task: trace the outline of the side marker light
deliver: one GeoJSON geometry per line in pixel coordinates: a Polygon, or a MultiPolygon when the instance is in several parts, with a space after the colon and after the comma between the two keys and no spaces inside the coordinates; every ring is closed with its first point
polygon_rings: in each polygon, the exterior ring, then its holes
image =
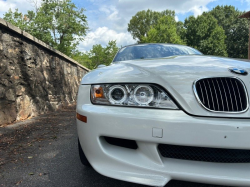
{"type": "Polygon", "coordinates": [[[76,115],[77,119],[83,122],[87,123],[87,117],[79,114],[77,112],[76,115]]]}

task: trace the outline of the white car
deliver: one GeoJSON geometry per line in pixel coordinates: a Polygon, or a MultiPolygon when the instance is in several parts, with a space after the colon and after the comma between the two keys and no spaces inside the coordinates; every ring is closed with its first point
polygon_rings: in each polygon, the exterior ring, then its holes
{"type": "Polygon", "coordinates": [[[81,161],[85,165],[90,165],[100,174],[116,179],[153,186],[165,186],[171,179],[221,185],[238,186],[250,186],[250,118],[248,90],[250,90],[250,78],[248,74],[250,70],[250,63],[221,57],[207,56],[190,47],[180,45],[164,44],[139,44],[121,48],[110,66],[97,68],[83,77],[79,89],[77,101],[77,125],[79,140],[79,149],[81,161]]]}

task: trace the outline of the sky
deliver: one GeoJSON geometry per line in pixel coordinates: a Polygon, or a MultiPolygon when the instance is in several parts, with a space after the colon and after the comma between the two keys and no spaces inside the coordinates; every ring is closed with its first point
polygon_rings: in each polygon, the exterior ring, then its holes
{"type": "MultiPolygon", "coordinates": [[[[212,9],[218,5],[234,5],[238,10],[245,11],[250,11],[250,0],[72,0],[76,5],[77,7],[86,9],[85,14],[87,17],[89,29],[84,41],[79,44],[78,49],[83,52],[88,51],[92,48],[93,45],[98,44],[105,46],[112,40],[116,40],[118,47],[136,43],[136,42],[127,31],[128,24],[133,15],[135,15],[138,11],[150,9],[156,11],[162,11],[168,9],[173,10],[177,13],[175,19],[179,21],[184,21],[188,17],[192,15],[196,17],[204,12],[212,9]]],[[[0,0],[0,17],[3,17],[3,14],[10,9],[15,10],[17,7],[19,11],[25,13],[29,10],[35,10],[35,1],[39,7],[40,0],[0,0]]]]}

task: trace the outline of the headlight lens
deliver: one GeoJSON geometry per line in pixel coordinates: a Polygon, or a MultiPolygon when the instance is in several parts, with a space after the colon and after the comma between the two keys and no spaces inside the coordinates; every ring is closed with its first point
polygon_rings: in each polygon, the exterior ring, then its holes
{"type": "Polygon", "coordinates": [[[134,100],[140,105],[147,105],[151,102],[153,101],[154,96],[154,92],[152,88],[150,86],[146,85],[140,85],[136,87],[134,91],[134,100]]]}
{"type": "Polygon", "coordinates": [[[119,85],[115,85],[115,86],[110,87],[108,93],[109,99],[110,103],[115,104],[122,104],[125,100],[126,102],[127,96],[127,92],[125,88],[119,85]]]}
{"type": "Polygon", "coordinates": [[[159,86],[148,84],[125,84],[119,85],[103,84],[101,85],[92,85],[91,90],[91,99],[94,104],[110,105],[131,106],[151,107],[155,108],[178,109],[178,108],[170,98],[165,92],[165,91],[158,87],[159,86]]]}

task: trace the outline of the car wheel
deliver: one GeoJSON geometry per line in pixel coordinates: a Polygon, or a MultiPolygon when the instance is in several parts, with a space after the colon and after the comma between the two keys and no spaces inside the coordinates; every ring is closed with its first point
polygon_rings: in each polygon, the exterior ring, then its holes
{"type": "Polygon", "coordinates": [[[84,166],[86,166],[90,167],[91,166],[84,153],[82,149],[81,145],[79,141],[79,138],[78,140],[78,149],[81,162],[84,166]]]}

